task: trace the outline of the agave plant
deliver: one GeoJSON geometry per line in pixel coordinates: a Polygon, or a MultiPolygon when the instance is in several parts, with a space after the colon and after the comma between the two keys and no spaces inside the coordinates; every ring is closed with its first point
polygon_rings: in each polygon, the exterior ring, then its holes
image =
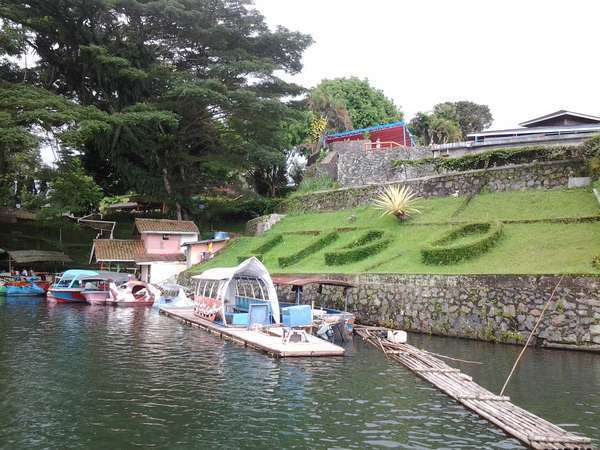
{"type": "Polygon", "coordinates": [[[418,209],[415,208],[415,203],[421,198],[416,196],[408,186],[401,186],[390,185],[380,192],[373,203],[376,208],[383,211],[382,216],[390,214],[395,216],[400,220],[404,220],[414,213],[421,213],[418,209]]]}

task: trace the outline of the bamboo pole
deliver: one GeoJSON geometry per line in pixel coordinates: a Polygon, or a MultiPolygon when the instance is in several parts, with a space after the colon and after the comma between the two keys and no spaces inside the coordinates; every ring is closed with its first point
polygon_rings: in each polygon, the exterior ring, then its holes
{"type": "Polygon", "coordinates": [[[509,382],[521,359],[529,345],[530,342],[541,322],[547,309],[565,275],[562,275],[552,292],[550,297],[546,303],[525,344],[523,348],[517,358],[501,390],[499,395],[503,396],[505,390],[509,382]]]}

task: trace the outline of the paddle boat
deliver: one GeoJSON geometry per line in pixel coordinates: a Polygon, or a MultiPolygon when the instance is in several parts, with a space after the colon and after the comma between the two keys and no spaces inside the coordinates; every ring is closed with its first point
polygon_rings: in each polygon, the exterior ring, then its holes
{"type": "Polygon", "coordinates": [[[82,303],[86,301],[82,293],[84,288],[83,279],[86,277],[97,276],[99,272],[90,270],[71,269],[64,272],[54,284],[48,289],[47,296],[47,300],[51,302],[62,303],[82,303]]]}
{"type": "Polygon", "coordinates": [[[118,286],[114,282],[110,282],[108,287],[109,291],[109,296],[106,300],[106,304],[116,306],[151,306],[160,296],[160,291],[155,287],[152,284],[136,280],[130,280],[118,286]]]}
{"type": "Polygon", "coordinates": [[[312,317],[309,305],[293,305],[280,311],[280,307],[276,290],[268,271],[257,258],[251,257],[235,267],[219,268],[210,269],[192,278],[195,285],[194,308],[177,308],[161,307],[160,312],[247,346],[261,350],[278,357],[321,356],[343,356],[345,349],[306,332],[312,325],[312,317]]]}
{"type": "Polygon", "coordinates": [[[160,292],[160,297],[153,303],[153,308],[159,310],[164,307],[173,308],[194,308],[194,301],[187,295],[183,286],[176,284],[162,284],[157,286],[157,287],[160,292]]]}
{"type": "Polygon", "coordinates": [[[289,286],[295,298],[295,303],[280,303],[284,307],[288,307],[292,305],[300,305],[306,303],[303,295],[305,286],[315,286],[319,305],[315,305],[315,299],[310,304],[311,310],[317,335],[333,341],[338,340],[344,341],[352,337],[353,327],[355,320],[355,315],[347,311],[348,300],[351,289],[356,286],[345,281],[310,277],[278,276],[273,278],[274,284],[278,286],[289,286]],[[331,291],[336,288],[341,288],[344,301],[344,310],[326,307],[324,307],[325,299],[324,291],[331,291]]]}
{"type": "Polygon", "coordinates": [[[48,288],[48,284],[40,280],[36,277],[24,277],[21,279],[6,279],[2,281],[2,285],[0,287],[0,295],[9,296],[41,296],[45,295],[48,288]]]}
{"type": "Polygon", "coordinates": [[[109,283],[113,282],[118,285],[125,283],[129,280],[129,274],[116,272],[99,272],[98,275],[84,277],[82,280],[84,287],[82,294],[86,302],[93,305],[105,305],[110,296],[109,283]]]}

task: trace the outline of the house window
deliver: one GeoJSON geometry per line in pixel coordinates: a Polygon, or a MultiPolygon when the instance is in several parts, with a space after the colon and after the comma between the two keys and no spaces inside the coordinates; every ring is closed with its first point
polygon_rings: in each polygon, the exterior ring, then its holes
{"type": "Polygon", "coordinates": [[[168,240],[170,239],[169,235],[165,234],[162,235],[162,240],[165,241],[163,240],[168,240]]]}

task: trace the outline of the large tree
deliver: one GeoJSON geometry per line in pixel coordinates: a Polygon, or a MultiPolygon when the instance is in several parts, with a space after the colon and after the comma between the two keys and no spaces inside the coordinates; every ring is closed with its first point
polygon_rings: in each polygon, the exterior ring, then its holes
{"type": "Polygon", "coordinates": [[[301,69],[301,54],[311,42],[310,37],[279,27],[271,32],[260,13],[244,0],[44,0],[0,0],[0,15],[4,24],[19,33],[24,45],[12,53],[20,56],[33,52],[38,58],[28,77],[21,79],[74,101],[79,107],[92,106],[103,114],[93,118],[86,117],[83,124],[65,136],[64,144],[82,151],[85,166],[107,193],[122,193],[129,189],[175,204],[180,217],[187,198],[216,184],[222,184],[237,172],[251,168],[255,161],[254,153],[267,153],[272,157],[282,151],[274,143],[283,123],[289,119],[289,109],[282,99],[302,93],[300,88],[285,82],[275,74],[282,72],[295,73],[301,69]]]}
{"type": "Polygon", "coordinates": [[[433,114],[456,122],[459,126],[463,138],[466,138],[468,134],[481,131],[490,126],[493,121],[493,117],[489,108],[487,105],[477,104],[470,101],[459,101],[455,102],[445,102],[435,105],[433,110],[433,114]]]}
{"type": "Polygon", "coordinates": [[[353,77],[349,78],[340,78],[329,80],[323,80],[310,91],[309,102],[312,111],[326,119],[330,130],[337,131],[342,131],[354,128],[362,128],[402,119],[403,114],[391,99],[387,98],[382,91],[371,86],[368,80],[353,77]]]}

